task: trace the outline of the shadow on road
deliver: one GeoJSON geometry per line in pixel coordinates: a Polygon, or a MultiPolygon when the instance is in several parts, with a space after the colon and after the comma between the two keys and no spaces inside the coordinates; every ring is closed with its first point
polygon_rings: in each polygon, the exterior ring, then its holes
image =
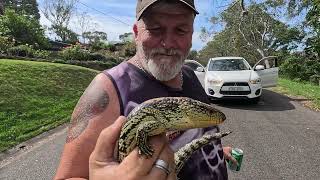
{"type": "Polygon", "coordinates": [[[253,110],[258,111],[285,111],[295,109],[295,108],[290,101],[304,101],[308,99],[293,99],[289,97],[282,95],[266,89],[263,89],[263,94],[260,100],[257,104],[253,104],[253,103],[247,100],[243,99],[230,99],[215,101],[214,103],[219,106],[226,107],[233,109],[253,110]]]}

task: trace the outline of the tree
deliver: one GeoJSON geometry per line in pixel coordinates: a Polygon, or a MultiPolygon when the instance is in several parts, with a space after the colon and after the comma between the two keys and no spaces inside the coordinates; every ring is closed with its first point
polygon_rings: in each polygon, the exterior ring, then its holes
{"type": "Polygon", "coordinates": [[[30,18],[35,18],[38,22],[40,18],[40,16],[37,1],[35,0],[4,0],[4,5],[5,9],[11,9],[15,10],[15,12],[21,15],[25,15],[29,17],[30,18]]]}
{"type": "Polygon", "coordinates": [[[250,57],[254,61],[273,54],[277,51],[287,51],[296,48],[296,43],[300,41],[301,37],[300,31],[296,28],[291,28],[287,25],[276,19],[270,13],[270,6],[279,6],[275,3],[271,4],[267,1],[269,3],[263,3],[259,4],[253,3],[246,7],[248,13],[244,14],[240,11],[241,6],[235,6],[233,5],[228,8],[220,15],[219,20],[224,25],[224,29],[213,38],[213,42],[208,42],[209,47],[216,49],[204,49],[199,55],[203,58],[204,54],[208,54],[209,51],[223,55],[234,55],[246,57],[250,57]]]}
{"type": "Polygon", "coordinates": [[[44,48],[48,46],[48,42],[44,34],[44,30],[42,28],[39,24],[37,20],[33,19],[34,18],[30,19],[27,17],[16,13],[14,12],[16,11],[7,9],[4,15],[0,17],[0,35],[2,36],[9,37],[15,40],[17,44],[28,44],[44,48]]]}
{"type": "Polygon", "coordinates": [[[52,25],[51,27],[51,31],[52,29],[56,34],[57,36],[62,37],[63,41],[63,42],[68,43],[74,44],[74,43],[78,42],[78,34],[77,34],[71,30],[65,27],[58,26],[52,25]]]}
{"type": "Polygon", "coordinates": [[[311,28],[312,29],[311,36],[307,41],[307,46],[306,50],[308,54],[312,56],[313,55],[319,59],[320,55],[320,1],[318,0],[312,0],[312,2],[311,7],[306,16],[306,21],[307,23],[311,28]]]}
{"type": "Polygon", "coordinates": [[[77,0],[45,0],[44,5],[43,13],[46,18],[52,23],[52,25],[50,29],[51,30],[56,33],[59,38],[60,36],[61,42],[65,42],[69,39],[67,39],[67,34],[71,31],[68,27],[70,22],[70,18],[71,18],[74,12],[75,2],[76,4],[77,0]]]}
{"type": "MultiPolygon", "coordinates": [[[[318,0],[287,0],[289,1],[282,3],[287,6],[287,13],[290,18],[295,18],[293,17],[299,16],[303,13],[306,12],[306,16],[304,21],[302,23],[306,36],[305,34],[306,44],[305,53],[311,57],[315,57],[319,58],[320,54],[320,21],[319,23],[320,15],[320,1],[318,0]]],[[[280,1],[282,0],[278,0],[276,1],[280,1]]]]}
{"type": "Polygon", "coordinates": [[[126,33],[119,35],[119,39],[123,42],[129,42],[133,41],[133,33],[131,32],[127,33],[126,33]]]}
{"type": "Polygon", "coordinates": [[[89,44],[93,44],[94,43],[103,41],[107,41],[107,34],[105,32],[97,31],[93,31],[95,32],[87,31],[89,32],[84,32],[83,35],[85,38],[89,40],[89,44]]]}
{"type": "Polygon", "coordinates": [[[90,24],[91,20],[87,12],[84,12],[77,15],[77,20],[80,32],[83,42],[84,43],[86,43],[86,39],[85,32],[89,32],[88,31],[90,27],[90,24]]]}
{"type": "Polygon", "coordinates": [[[196,50],[192,50],[188,53],[190,54],[188,55],[187,59],[196,60],[198,59],[198,52],[196,50]]]}

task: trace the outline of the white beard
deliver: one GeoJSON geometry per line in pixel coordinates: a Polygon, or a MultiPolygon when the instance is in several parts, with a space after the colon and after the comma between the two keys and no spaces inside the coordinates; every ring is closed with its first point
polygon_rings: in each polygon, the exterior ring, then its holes
{"type": "Polygon", "coordinates": [[[162,81],[168,81],[174,78],[180,72],[182,67],[184,63],[184,61],[187,55],[183,55],[180,51],[174,50],[166,50],[162,48],[154,49],[150,51],[152,52],[147,52],[143,49],[142,45],[137,45],[137,50],[140,55],[143,68],[153,75],[157,80],[162,81]],[[166,58],[163,58],[166,56],[164,56],[160,59],[159,60],[159,56],[155,58],[154,54],[158,54],[156,53],[163,53],[173,55],[166,58]]]}

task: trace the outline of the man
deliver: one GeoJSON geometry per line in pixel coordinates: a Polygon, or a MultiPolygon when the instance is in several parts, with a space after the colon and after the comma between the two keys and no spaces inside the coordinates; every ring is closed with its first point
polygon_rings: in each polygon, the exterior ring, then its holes
{"type": "MultiPolygon", "coordinates": [[[[127,116],[134,107],[148,99],[167,96],[185,96],[209,103],[206,95],[193,71],[183,66],[184,61],[188,54],[191,46],[194,18],[197,13],[193,0],[138,0],[136,12],[137,20],[133,28],[137,50],[136,55],[129,60],[115,67],[100,74],[93,80],[80,99],[73,113],[66,143],[58,170],[55,179],[79,178],[102,179],[110,179],[114,177],[120,179],[175,179],[175,174],[153,165],[158,163],[160,158],[165,165],[173,166],[173,154],[171,148],[175,151],[193,139],[200,137],[205,133],[219,132],[218,127],[199,129],[194,129],[183,132],[173,132],[167,135],[170,139],[170,149],[165,137],[161,136],[152,138],[151,143],[156,151],[155,156],[149,159],[139,156],[136,150],[129,155],[120,165],[114,160],[112,153],[115,148],[116,140],[119,136],[120,128],[126,118],[118,116],[127,116]]],[[[227,179],[227,172],[224,155],[230,159],[230,146],[223,150],[221,143],[218,141],[204,147],[193,155],[179,174],[180,179],[192,180],[227,179]]]]}

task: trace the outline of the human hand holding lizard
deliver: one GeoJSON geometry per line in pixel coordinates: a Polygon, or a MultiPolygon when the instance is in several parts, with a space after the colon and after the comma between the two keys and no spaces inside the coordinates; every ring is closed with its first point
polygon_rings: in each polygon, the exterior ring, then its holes
{"type": "Polygon", "coordinates": [[[153,166],[157,159],[160,159],[168,163],[171,171],[173,171],[174,163],[174,156],[173,152],[170,148],[167,140],[164,135],[151,137],[149,141],[155,151],[152,157],[148,158],[139,154],[137,148],[132,151],[120,164],[114,157],[114,150],[116,146],[120,133],[122,126],[127,119],[124,117],[119,117],[114,123],[105,129],[101,132],[96,144],[95,148],[90,157],[89,162],[89,174],[90,180],[114,179],[147,180],[151,179],[160,180],[172,180],[176,179],[176,175],[174,172],[170,172],[168,176],[162,169],[153,166]]]}

